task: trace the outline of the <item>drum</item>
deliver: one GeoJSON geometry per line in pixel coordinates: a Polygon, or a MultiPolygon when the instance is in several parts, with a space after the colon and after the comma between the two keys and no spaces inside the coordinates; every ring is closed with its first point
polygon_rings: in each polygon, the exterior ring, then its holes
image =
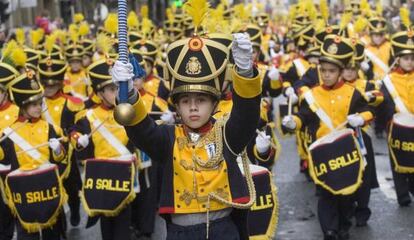
{"type": "Polygon", "coordinates": [[[355,137],[353,129],[341,129],[343,130],[334,131],[312,143],[309,147],[309,171],[311,176],[315,183],[335,195],[348,195],[354,193],[358,188],[362,182],[362,176],[364,168],[364,164],[363,157],[360,151],[359,146],[355,137]]]}
{"type": "MultiPolygon", "coordinates": [[[[250,239],[273,239],[277,230],[278,220],[279,202],[277,196],[277,189],[273,181],[272,175],[270,171],[263,167],[251,164],[249,165],[256,191],[256,200],[254,204],[249,210],[248,219],[250,239]]],[[[243,172],[241,163],[238,165],[242,172],[243,172]]]]}
{"type": "Polygon", "coordinates": [[[18,219],[22,226],[29,232],[37,232],[41,229],[47,228],[53,226],[60,214],[62,206],[67,199],[58,171],[58,167],[54,164],[46,163],[34,170],[25,171],[20,169],[14,170],[7,175],[5,183],[8,202],[10,208],[12,212],[18,219]]]}
{"type": "Polygon", "coordinates": [[[131,158],[131,160],[117,160],[95,159],[86,160],[84,170],[85,177],[81,193],[81,199],[86,212],[90,216],[102,215],[107,216],[117,216],[121,210],[135,198],[134,186],[135,166],[135,158],[131,158]]]}
{"type": "Polygon", "coordinates": [[[7,204],[7,200],[4,189],[4,184],[7,174],[10,173],[11,169],[11,166],[9,165],[0,164],[0,191],[1,197],[3,201],[3,202],[7,204]]]}
{"type": "Polygon", "coordinates": [[[395,171],[401,173],[414,173],[414,115],[401,113],[396,113],[393,117],[392,121],[390,125],[388,137],[388,143],[390,155],[395,167],[395,171]]]}

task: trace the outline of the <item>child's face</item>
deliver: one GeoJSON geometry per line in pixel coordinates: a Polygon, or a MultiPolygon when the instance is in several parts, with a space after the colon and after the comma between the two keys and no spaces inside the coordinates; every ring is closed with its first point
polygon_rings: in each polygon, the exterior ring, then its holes
{"type": "Polygon", "coordinates": [[[77,72],[81,70],[82,66],[82,61],[78,60],[73,60],[69,62],[71,69],[73,72],[77,72]]]}
{"type": "Polygon", "coordinates": [[[102,101],[107,107],[111,107],[115,106],[115,103],[116,97],[118,93],[118,88],[117,86],[113,84],[108,84],[110,85],[106,85],[102,90],[98,92],[98,95],[102,101]]]}
{"type": "Polygon", "coordinates": [[[342,77],[345,81],[353,81],[357,79],[358,77],[358,72],[357,68],[346,68],[343,70],[342,77]]]}
{"type": "Polygon", "coordinates": [[[324,85],[328,87],[334,86],[338,81],[340,77],[341,73],[341,69],[336,65],[331,63],[326,62],[322,62],[320,65],[320,69],[322,80],[324,85]]]}
{"type": "Polygon", "coordinates": [[[209,120],[215,108],[215,101],[209,96],[205,94],[195,93],[186,93],[179,97],[177,104],[177,111],[181,117],[182,120],[185,125],[193,129],[197,129],[205,125],[209,120]]]}
{"type": "Polygon", "coordinates": [[[385,38],[384,34],[378,33],[374,33],[371,35],[371,39],[375,46],[376,45],[381,45],[385,39],[385,38]]]}
{"type": "Polygon", "coordinates": [[[63,85],[59,83],[51,85],[43,85],[44,87],[44,96],[47,98],[53,97],[54,96],[62,89],[63,85]]]}
{"type": "Polygon", "coordinates": [[[42,100],[38,100],[38,101],[30,103],[29,103],[24,107],[24,111],[27,116],[25,117],[35,118],[39,118],[41,117],[42,109],[42,100]]]}
{"type": "Polygon", "coordinates": [[[404,55],[399,58],[398,62],[400,67],[406,72],[410,72],[414,70],[414,54],[407,54],[409,55],[404,55]]]}
{"type": "Polygon", "coordinates": [[[87,68],[92,62],[91,56],[90,58],[88,55],[84,55],[82,58],[82,66],[85,68],[87,68]]]}

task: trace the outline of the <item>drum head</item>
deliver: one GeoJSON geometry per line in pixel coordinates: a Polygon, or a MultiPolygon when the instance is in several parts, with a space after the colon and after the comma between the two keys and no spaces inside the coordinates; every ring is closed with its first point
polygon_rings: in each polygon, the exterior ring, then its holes
{"type": "Polygon", "coordinates": [[[410,114],[402,113],[395,113],[393,117],[393,122],[399,125],[410,128],[414,128],[414,115],[410,114]]]}

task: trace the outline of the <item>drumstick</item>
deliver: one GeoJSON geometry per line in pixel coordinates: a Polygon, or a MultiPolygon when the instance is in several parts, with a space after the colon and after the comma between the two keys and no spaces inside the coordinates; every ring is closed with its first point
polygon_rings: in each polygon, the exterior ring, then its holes
{"type": "MultiPolygon", "coordinates": [[[[16,154],[20,154],[25,152],[33,150],[49,145],[49,142],[45,142],[45,143],[40,144],[33,147],[29,149],[23,150],[16,153],[16,154]]],[[[66,138],[66,137],[65,138],[64,136],[59,138],[56,140],[60,141],[66,138]]]]}
{"type": "Polygon", "coordinates": [[[291,116],[292,114],[292,95],[289,95],[288,100],[288,116],[291,116]]]}
{"type": "Polygon", "coordinates": [[[89,139],[100,127],[104,125],[104,123],[110,118],[108,117],[104,119],[98,126],[93,129],[92,130],[92,131],[87,135],[89,139]]]}
{"type": "Polygon", "coordinates": [[[343,128],[348,124],[348,120],[346,120],[340,124],[334,129],[331,131],[339,130],[343,128]]]}
{"type": "Polygon", "coordinates": [[[12,130],[12,131],[7,134],[4,135],[4,136],[0,138],[0,143],[4,141],[9,136],[14,132],[16,131],[25,125],[28,121],[27,119],[26,121],[22,123],[22,124],[17,127],[13,129],[12,130]]]}
{"type": "MultiPolygon", "coordinates": [[[[256,129],[256,133],[262,137],[263,138],[265,138],[265,135],[262,133],[264,132],[262,132],[258,129],[256,129]]],[[[270,139],[268,140],[272,148],[275,148],[273,149],[277,150],[277,147],[270,139]]]]}

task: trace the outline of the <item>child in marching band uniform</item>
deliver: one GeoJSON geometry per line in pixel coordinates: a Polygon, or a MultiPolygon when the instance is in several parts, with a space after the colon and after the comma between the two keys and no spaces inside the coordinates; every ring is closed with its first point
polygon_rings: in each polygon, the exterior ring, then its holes
{"type": "MultiPolygon", "coordinates": [[[[89,66],[88,71],[95,94],[101,99],[101,104],[81,112],[76,116],[75,125],[71,132],[71,143],[77,148],[77,160],[96,159],[112,159],[114,160],[128,158],[132,158],[135,148],[128,138],[124,128],[115,122],[113,115],[115,100],[118,90],[117,86],[113,84],[109,69],[112,68],[113,59],[103,59],[95,62],[89,66]],[[100,122],[99,126],[95,125],[96,120],[100,122]]],[[[120,239],[118,240],[130,239],[131,206],[128,204],[115,216],[101,216],[100,220],[102,239],[109,240],[120,239]]]]}
{"type": "MultiPolygon", "coordinates": [[[[315,103],[311,105],[305,101],[302,102],[298,113],[293,116],[286,116],[282,122],[285,127],[292,130],[300,129],[303,124],[306,124],[313,141],[320,139],[330,133],[329,122],[334,129],[346,120],[350,126],[355,128],[363,126],[373,118],[373,114],[369,108],[368,104],[360,92],[353,87],[344,84],[341,75],[344,68],[350,61],[354,53],[354,48],[352,44],[348,39],[335,35],[328,35],[325,39],[321,48],[320,69],[323,84],[309,90],[313,96],[315,103]],[[325,114],[319,114],[321,108],[325,114]]],[[[350,219],[352,212],[352,202],[351,196],[334,195],[326,190],[321,189],[318,201],[318,216],[320,224],[326,240],[345,239],[349,238],[349,229],[351,225],[350,219]]]]}
{"type": "MultiPolygon", "coordinates": [[[[2,61],[0,64],[0,128],[0,133],[2,134],[4,128],[8,127],[16,121],[18,117],[19,109],[15,104],[11,102],[8,93],[9,85],[12,80],[19,75],[19,72],[11,65],[2,61]]],[[[13,238],[14,228],[14,219],[5,201],[0,197],[0,239],[6,240],[10,240],[13,238]]],[[[8,166],[4,165],[0,160],[0,165],[8,168],[8,166]]],[[[4,186],[0,186],[1,192],[4,186]]],[[[5,176],[1,176],[3,181],[5,176]]],[[[0,184],[4,184],[1,180],[0,184]]]]}
{"type": "MultiPolygon", "coordinates": [[[[43,91],[35,78],[33,71],[26,74],[22,74],[12,82],[10,87],[13,101],[20,107],[19,117],[15,122],[8,127],[8,136],[1,144],[1,159],[3,163],[11,164],[11,170],[20,169],[24,171],[34,170],[46,162],[56,163],[62,160],[66,157],[66,151],[59,138],[63,136],[63,132],[58,126],[54,126],[41,119],[43,91]],[[39,153],[36,156],[32,151],[39,153]]],[[[62,223],[59,216],[57,222],[51,227],[41,231],[42,239],[53,240],[61,239],[62,229],[62,223]]],[[[39,232],[30,233],[17,221],[17,240],[41,239],[39,232]]]]}
{"type": "MultiPolygon", "coordinates": [[[[63,93],[64,89],[64,76],[68,66],[64,60],[44,58],[39,61],[38,70],[40,79],[40,82],[44,89],[44,96],[42,104],[42,118],[53,125],[61,127],[64,132],[65,136],[69,136],[69,131],[74,123],[76,113],[84,109],[84,105],[82,100],[70,95],[63,93]]],[[[79,192],[81,185],[81,178],[76,160],[74,158],[73,149],[71,146],[68,150],[68,159],[60,164],[60,170],[65,179],[63,183],[68,195],[68,203],[70,210],[70,222],[72,226],[77,226],[80,221],[80,205],[79,192]]],[[[71,47],[68,51],[73,51],[73,47],[71,47]]]]}
{"type": "MultiPolygon", "coordinates": [[[[378,188],[379,184],[377,178],[374,152],[371,138],[368,134],[368,129],[370,126],[361,129],[362,137],[366,151],[365,157],[367,164],[365,167],[363,177],[363,182],[361,186],[357,191],[355,199],[356,205],[355,214],[356,222],[356,226],[360,227],[368,225],[366,224],[371,215],[371,211],[368,205],[370,199],[371,189],[378,188]]],[[[356,39],[351,40],[355,47],[355,53],[353,58],[343,71],[342,77],[345,83],[354,87],[364,96],[374,111],[377,106],[383,102],[383,95],[380,91],[376,89],[376,86],[365,78],[365,74],[361,70],[361,66],[365,58],[364,49],[364,44],[356,39]]]]}
{"type": "MultiPolygon", "coordinates": [[[[383,79],[383,83],[381,89],[384,95],[384,101],[380,108],[382,108],[384,113],[384,118],[389,129],[390,123],[393,119],[394,114],[399,113],[410,115],[414,115],[414,103],[413,99],[414,93],[414,49],[413,45],[414,37],[414,31],[411,26],[406,26],[406,31],[397,32],[393,35],[391,40],[394,56],[396,59],[396,66],[387,77],[387,84],[383,79]]],[[[401,207],[409,206],[412,202],[410,194],[414,195],[414,173],[396,172],[396,165],[393,159],[391,152],[392,147],[389,141],[390,156],[391,168],[398,202],[401,207]]]]}
{"type": "Polygon", "coordinates": [[[177,41],[170,46],[167,56],[170,69],[178,69],[172,73],[172,100],[183,123],[182,125],[157,125],[147,114],[141,99],[132,88],[132,66],[117,61],[112,72],[115,83],[128,82],[130,94],[129,102],[133,104],[137,114],[130,126],[125,129],[135,145],[147,153],[152,159],[161,161],[163,165],[163,182],[161,187],[160,212],[167,219],[167,239],[204,239],[208,236],[212,239],[247,239],[246,212],[235,209],[241,205],[247,208],[250,199],[247,187],[236,162],[236,158],[243,150],[254,133],[259,116],[261,87],[259,76],[252,63],[252,45],[248,36],[236,33],[233,45],[233,56],[237,66],[233,73],[234,84],[233,107],[229,120],[225,123],[212,119],[220,94],[228,51],[227,47],[211,40],[194,37],[177,41]],[[191,46],[182,52],[184,59],[177,58],[183,46],[191,46]],[[210,60],[214,57],[215,61],[210,60]]]}

